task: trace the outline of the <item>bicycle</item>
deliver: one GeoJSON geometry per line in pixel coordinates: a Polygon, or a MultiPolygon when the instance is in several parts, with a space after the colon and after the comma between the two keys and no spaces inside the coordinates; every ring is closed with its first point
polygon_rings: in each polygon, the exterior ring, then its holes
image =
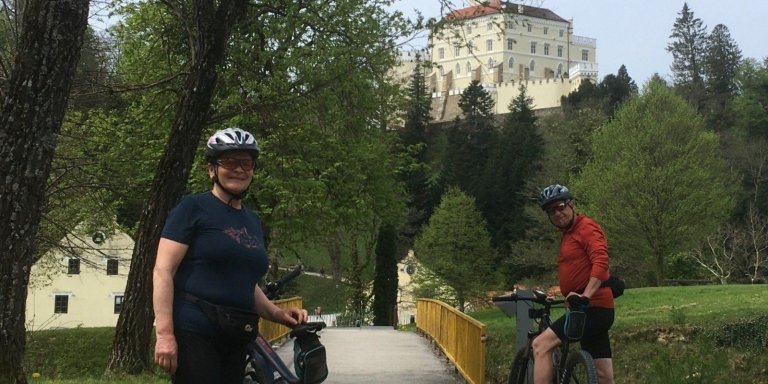
{"type": "MultiPolygon", "coordinates": [[[[296,375],[290,370],[270,345],[268,341],[258,334],[255,340],[248,345],[248,352],[246,358],[246,366],[243,384],[284,384],[319,383],[323,381],[327,375],[327,368],[322,372],[308,372],[295,364],[296,375]]],[[[299,265],[277,281],[269,283],[262,289],[268,299],[273,300],[277,298],[281,289],[290,281],[301,274],[303,266],[299,265]]],[[[289,336],[295,339],[296,344],[300,338],[315,335],[327,325],[323,322],[312,322],[294,326],[289,336]]],[[[321,359],[325,365],[325,352],[323,347],[321,359]]]]}
{"type": "MultiPolygon", "coordinates": [[[[588,299],[578,296],[571,296],[571,308],[566,309],[566,336],[560,347],[553,351],[554,377],[552,381],[556,384],[597,384],[597,373],[592,356],[584,350],[569,351],[569,344],[573,341],[580,339],[583,333],[584,319],[585,314],[582,309],[588,302],[580,302],[588,299]]],[[[548,297],[545,292],[538,290],[532,290],[533,298],[520,297],[517,292],[504,296],[493,297],[492,301],[496,304],[503,302],[527,303],[530,307],[528,311],[528,317],[538,324],[538,329],[528,331],[526,345],[517,352],[514,358],[508,381],[509,384],[533,384],[533,367],[534,357],[532,345],[534,338],[540,334],[551,325],[550,315],[552,307],[564,304],[567,300],[554,300],[548,297]],[[535,307],[534,304],[539,304],[540,308],[535,307]]]]}

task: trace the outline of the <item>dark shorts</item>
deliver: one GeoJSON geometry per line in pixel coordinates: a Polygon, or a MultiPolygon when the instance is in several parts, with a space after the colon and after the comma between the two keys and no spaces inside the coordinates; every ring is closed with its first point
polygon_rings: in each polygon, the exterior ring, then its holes
{"type": "MultiPolygon", "coordinates": [[[[615,315],[614,309],[591,307],[586,310],[586,317],[583,336],[580,341],[581,349],[589,352],[592,357],[596,359],[601,358],[611,358],[612,354],[609,336],[609,330],[613,324],[615,315]]],[[[550,327],[562,341],[565,337],[564,327],[565,323],[565,316],[563,316],[552,323],[550,327]]]]}

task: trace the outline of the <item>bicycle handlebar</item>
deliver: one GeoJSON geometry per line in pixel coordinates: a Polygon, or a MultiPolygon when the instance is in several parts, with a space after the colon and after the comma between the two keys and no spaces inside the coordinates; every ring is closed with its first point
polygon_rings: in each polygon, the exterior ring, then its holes
{"type": "Polygon", "coordinates": [[[510,295],[498,296],[492,298],[492,302],[501,302],[510,301],[514,302],[521,301],[527,301],[547,306],[550,306],[562,304],[566,302],[572,307],[577,308],[586,307],[589,303],[589,298],[579,295],[572,295],[564,300],[555,300],[550,297],[543,291],[535,289],[531,291],[534,297],[522,297],[516,292],[511,293],[510,295]]]}
{"type": "Polygon", "coordinates": [[[299,265],[275,282],[271,282],[266,285],[262,290],[268,299],[273,300],[276,296],[280,289],[290,281],[297,277],[302,273],[303,267],[300,263],[299,265]]]}

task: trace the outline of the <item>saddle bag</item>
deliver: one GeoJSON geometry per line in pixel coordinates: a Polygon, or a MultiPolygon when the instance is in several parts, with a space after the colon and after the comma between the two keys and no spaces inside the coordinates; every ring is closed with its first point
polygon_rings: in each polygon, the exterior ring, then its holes
{"type": "Polygon", "coordinates": [[[321,383],[328,377],[328,370],[326,360],[326,351],[325,347],[319,340],[320,336],[318,335],[316,330],[309,330],[296,328],[291,332],[290,337],[295,338],[294,343],[294,369],[302,384],[316,384],[321,383]]]}

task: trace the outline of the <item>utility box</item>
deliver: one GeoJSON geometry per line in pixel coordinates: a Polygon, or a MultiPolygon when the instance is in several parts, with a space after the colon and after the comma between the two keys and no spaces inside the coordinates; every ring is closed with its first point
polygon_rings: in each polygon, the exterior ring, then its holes
{"type": "MultiPolygon", "coordinates": [[[[529,316],[529,309],[533,307],[532,303],[527,301],[496,301],[493,303],[507,315],[507,316],[516,318],[516,347],[515,352],[526,346],[528,332],[532,327],[533,321],[529,316]]],[[[535,298],[531,290],[517,290],[516,293],[519,298],[535,298]]]]}

